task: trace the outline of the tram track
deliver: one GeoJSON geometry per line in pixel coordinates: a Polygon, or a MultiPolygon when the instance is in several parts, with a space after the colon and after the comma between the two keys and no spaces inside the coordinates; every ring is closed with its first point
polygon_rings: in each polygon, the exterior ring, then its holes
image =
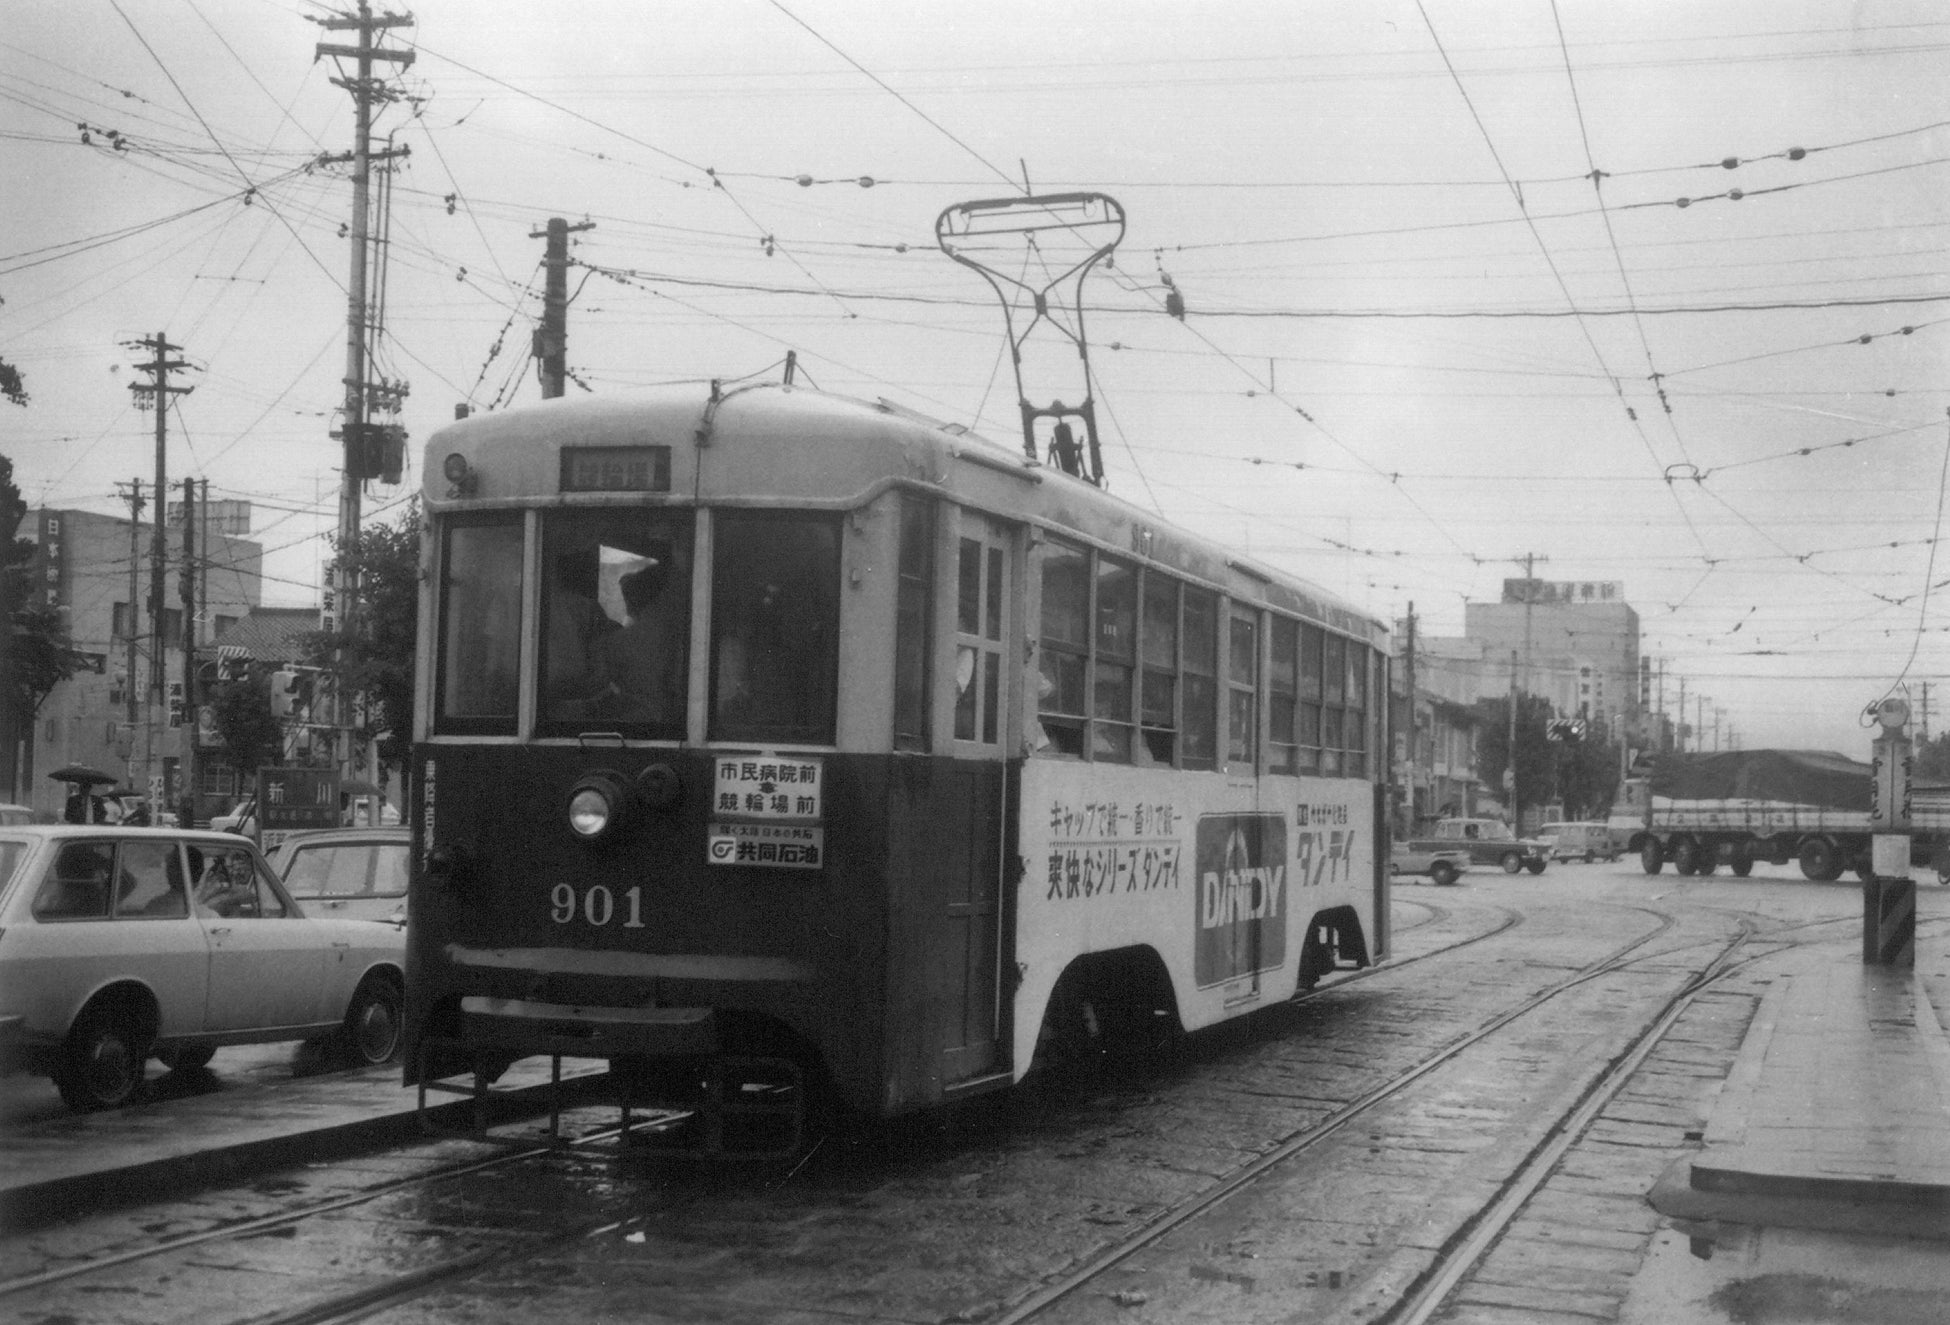
{"type": "MultiPolygon", "coordinates": [[[[1015,1325],[1038,1318],[1064,1300],[1101,1280],[1109,1271],[1218,1207],[1269,1173],[1293,1161],[1438,1070],[1454,1062],[1473,1047],[1571,990],[1614,971],[1629,963],[1633,952],[1673,927],[1678,918],[1641,907],[1629,907],[1655,916],[1656,926],[1593,963],[1516,1004],[1333,1111],[1324,1120],[1280,1140],[1274,1148],[1205,1190],[1178,1202],[1145,1225],[989,1321],[987,1325],[1015,1325]]],[[[1313,991],[1326,994],[1349,983],[1344,981],[1313,991]]],[[[1491,935],[1483,934],[1467,942],[1476,942],[1491,935]]]]}
{"type": "MultiPolygon", "coordinates": [[[[1343,1104],[1317,1123],[1280,1139],[1273,1149],[1152,1217],[1132,1235],[1093,1254],[1060,1279],[1050,1281],[988,1320],[1009,1323],[1037,1318],[1120,1263],[1219,1206],[1269,1172],[1316,1147],[1479,1044],[1571,990],[1619,970],[1669,958],[1701,944],[1644,951],[1679,923],[1675,915],[1646,906],[1623,905],[1653,922],[1639,934],[1503,1010],[1343,1104]]],[[[699,1190],[659,1204],[655,1211],[629,1211],[612,1205],[544,1228],[503,1229],[501,1238],[374,1281],[267,1314],[243,1317],[254,1325],[324,1325],[361,1320],[444,1288],[457,1288],[491,1268],[545,1260],[576,1243],[607,1236],[641,1238],[631,1233],[657,1220],[682,1220],[684,1207],[711,1197],[699,1190]]],[[[105,1258],[0,1284],[0,1296],[228,1238],[248,1238],[345,1210],[414,1185],[425,1185],[524,1162],[546,1164],[551,1148],[536,1146],[381,1185],[332,1200],[105,1258]]],[[[1499,905],[1492,926],[1453,943],[1322,984],[1302,999],[1322,999],[1354,983],[1486,941],[1525,922],[1524,912],[1499,905]]],[[[1572,1115],[1553,1129],[1575,1140],[1584,1126],[1572,1115]]],[[[1728,952],[1753,939],[1755,926],[1743,923],[1728,952]]],[[[1663,1031],[1644,1029],[1635,1044],[1655,1045],[1663,1031]]],[[[596,1141],[616,1136],[617,1128],[589,1132],[578,1139],[596,1141]]],[[[1693,994],[1711,983],[1695,976],[1693,994]]],[[[1460,1258],[1469,1250],[1458,1243],[1452,1256],[1460,1258]]]]}

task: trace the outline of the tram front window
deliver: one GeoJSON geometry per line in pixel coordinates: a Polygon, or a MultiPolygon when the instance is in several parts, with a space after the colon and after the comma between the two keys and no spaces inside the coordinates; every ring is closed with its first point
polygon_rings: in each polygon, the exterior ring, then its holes
{"type": "Polygon", "coordinates": [[[654,511],[600,513],[578,510],[551,512],[544,521],[538,730],[544,734],[571,734],[597,726],[643,737],[677,739],[684,733],[690,606],[690,522],[686,516],[654,511]]]}
{"type": "Polygon", "coordinates": [[[712,678],[710,740],[829,743],[835,739],[835,696],[838,672],[839,560],[840,526],[832,516],[725,510],[717,515],[712,580],[712,678]]]}
{"type": "Polygon", "coordinates": [[[450,524],[444,532],[442,555],[443,579],[436,725],[443,731],[478,732],[513,732],[517,705],[521,619],[523,530],[518,519],[490,523],[450,524]]]}

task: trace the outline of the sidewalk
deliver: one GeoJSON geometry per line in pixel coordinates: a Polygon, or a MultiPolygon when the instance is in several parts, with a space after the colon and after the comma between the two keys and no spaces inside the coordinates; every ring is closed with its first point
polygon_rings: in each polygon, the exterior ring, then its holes
{"type": "Polygon", "coordinates": [[[1711,1114],[1702,1151],[1667,1174],[1651,1195],[1654,1207],[1674,1218],[1772,1226],[1847,1229],[1950,1239],[1950,1050],[1930,988],[1943,957],[1934,951],[1919,951],[1917,968],[1870,966],[1831,952],[1800,958],[1766,993],[1711,1114]]]}
{"type": "MultiPolygon", "coordinates": [[[[68,1116],[9,1128],[0,1139],[0,1233],[12,1233],[131,1202],[161,1198],[176,1190],[294,1164],[324,1162],[417,1139],[422,1135],[416,1113],[417,1089],[403,1086],[397,1064],[280,1081],[229,1078],[219,1090],[112,1111],[68,1116]]],[[[494,1112],[546,1110],[550,1087],[549,1059],[539,1058],[516,1063],[494,1086],[494,1112]]],[[[430,1091],[427,1111],[439,1125],[456,1129],[470,1125],[473,1104],[466,1096],[430,1091]]],[[[606,1064],[596,1060],[564,1060],[562,1067],[562,1099],[573,1102],[575,1084],[604,1071],[606,1064]]]]}

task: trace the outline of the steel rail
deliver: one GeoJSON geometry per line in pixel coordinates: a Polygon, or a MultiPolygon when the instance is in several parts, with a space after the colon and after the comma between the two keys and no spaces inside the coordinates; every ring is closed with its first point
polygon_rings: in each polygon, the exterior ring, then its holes
{"type": "MultiPolygon", "coordinates": [[[[1219,1206],[1269,1172],[1320,1143],[1497,1032],[1572,989],[1608,974],[1631,961],[1630,954],[1678,923],[1673,915],[1633,906],[1658,917],[1661,923],[1599,960],[1539,992],[1438,1049],[1433,1055],[1342,1105],[1321,1122],[1288,1136],[1267,1152],[1206,1189],[1171,1206],[1140,1229],[1114,1243],[1050,1284],[1046,1284],[1000,1315],[988,1318],[986,1325],[1018,1325],[1037,1316],[1179,1228],[1219,1206]]],[[[1345,980],[1315,992],[1347,984],[1345,980]]]]}

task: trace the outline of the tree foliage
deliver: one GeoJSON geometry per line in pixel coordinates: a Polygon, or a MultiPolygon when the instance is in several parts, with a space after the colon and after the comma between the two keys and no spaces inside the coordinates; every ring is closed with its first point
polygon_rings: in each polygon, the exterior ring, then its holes
{"type": "Polygon", "coordinates": [[[1950,782],[1950,731],[1931,738],[1916,740],[1913,747],[1913,777],[1950,782]]]}
{"type": "Polygon", "coordinates": [[[0,358],[0,395],[16,406],[25,407],[29,401],[29,395],[25,387],[23,379],[17,368],[0,358]]]}
{"type": "MultiPolygon", "coordinates": [[[[1525,807],[1538,807],[1550,800],[1555,792],[1556,747],[1547,738],[1547,724],[1552,712],[1550,703],[1540,696],[1520,695],[1517,706],[1515,803],[1525,807]]],[[[1505,771],[1510,765],[1510,703],[1508,697],[1480,700],[1476,706],[1480,718],[1477,751],[1478,773],[1485,786],[1502,793],[1505,771]]]]}
{"type": "Polygon", "coordinates": [[[1619,774],[1619,750],[1599,730],[1587,730],[1583,739],[1559,743],[1556,759],[1556,787],[1568,821],[1593,821],[1607,819],[1616,796],[1619,774]]]}
{"type": "Polygon", "coordinates": [[[16,537],[28,509],[12,477],[11,459],[0,455],[0,672],[0,702],[5,702],[19,721],[30,722],[49,692],[80,669],[82,659],[73,651],[58,610],[34,601],[31,568],[35,552],[34,542],[16,537]]]}
{"type": "Polygon", "coordinates": [[[381,761],[391,767],[403,767],[410,744],[413,719],[413,678],[418,619],[420,546],[423,521],[416,499],[396,523],[363,528],[354,547],[335,546],[338,563],[358,577],[358,611],[349,629],[315,633],[307,642],[307,662],[323,668],[336,669],[347,692],[362,699],[364,735],[377,741],[381,761]]]}
{"type": "Polygon", "coordinates": [[[213,723],[224,758],[247,782],[259,767],[276,764],[282,755],[283,728],[271,708],[268,669],[254,665],[247,676],[219,683],[211,703],[213,723]]]}

